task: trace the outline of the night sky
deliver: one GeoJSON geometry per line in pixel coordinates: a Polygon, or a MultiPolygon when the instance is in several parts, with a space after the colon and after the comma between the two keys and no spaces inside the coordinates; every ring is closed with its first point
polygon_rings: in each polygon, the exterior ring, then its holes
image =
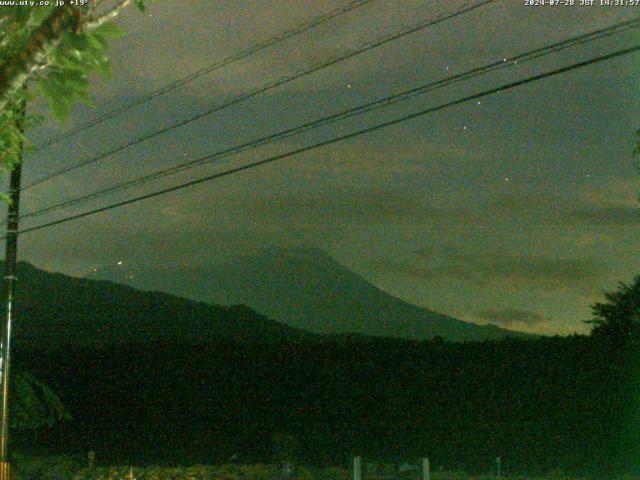
{"type": "MultiPolygon", "coordinates": [[[[631,153],[640,124],[638,86],[640,54],[633,54],[485,98],[236,175],[73,222],[23,235],[20,241],[20,257],[42,268],[80,276],[97,267],[129,262],[151,271],[160,263],[190,267],[208,265],[228,257],[269,247],[312,246],[321,248],[377,286],[402,299],[468,321],[549,334],[588,331],[591,303],[640,271],[638,176],[631,153]]],[[[105,187],[129,178],[287,128],[399,91],[638,16],[640,7],[528,7],[523,0],[501,0],[333,66],[124,151],[112,157],[24,192],[22,212],[105,187]]],[[[63,127],[51,122],[32,132],[35,144],[185,75],[347,2],[343,0],[287,0],[237,1],[183,0],[156,2],[143,14],[132,8],[119,21],[129,35],[112,42],[113,80],[96,80],[91,91],[97,108],[76,107],[63,127]]],[[[25,183],[194,114],[247,91],[432,16],[460,8],[462,1],[377,0],[307,33],[213,73],[25,160],[25,183]]],[[[382,110],[203,167],[48,217],[53,219],[305,145],[476,92],[634,44],[639,36],[632,31],[464,82],[382,110]]],[[[24,222],[26,228],[44,220],[24,222]]]]}

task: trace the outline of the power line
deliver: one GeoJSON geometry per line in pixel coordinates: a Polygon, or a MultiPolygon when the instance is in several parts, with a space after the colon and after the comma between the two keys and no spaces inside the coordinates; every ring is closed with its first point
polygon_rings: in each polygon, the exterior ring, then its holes
{"type": "Polygon", "coordinates": [[[640,26],[640,17],[633,20],[618,23],[601,29],[538,48],[528,52],[493,62],[444,79],[432,82],[389,96],[310,122],[288,129],[196,159],[154,172],[95,192],[71,199],[22,215],[21,219],[47,214],[137,186],[216,160],[230,156],[306,132],[310,130],[405,101],[417,96],[484,74],[521,64],[573,47],[593,41],[640,26]]]}
{"type": "Polygon", "coordinates": [[[18,233],[26,233],[42,229],[117,208],[196,185],[257,167],[345,140],[369,133],[432,113],[493,94],[512,89],[530,83],[604,61],[636,52],[640,50],[640,44],[632,47],[620,50],[584,61],[506,84],[475,94],[434,107],[429,108],[363,129],[281,154],[187,182],[171,187],[122,201],[22,230],[18,233]]]}
{"type": "Polygon", "coordinates": [[[178,88],[199,78],[289,39],[302,34],[337,17],[355,10],[375,0],[354,0],[345,6],[336,8],[326,13],[317,16],[303,23],[296,27],[278,34],[248,48],[205,67],[166,85],[120,108],[112,110],[77,127],[47,140],[38,146],[34,151],[40,151],[50,146],[91,128],[107,120],[120,115],[155,98],[166,94],[178,88]]]}
{"type": "Polygon", "coordinates": [[[82,167],[96,162],[150,139],[188,124],[199,119],[241,102],[298,79],[386,44],[439,23],[452,19],[458,16],[491,3],[497,0],[482,0],[471,6],[464,5],[461,9],[445,16],[441,14],[418,25],[387,36],[342,55],[330,59],[322,63],[313,65],[305,69],[267,84],[257,89],[239,96],[229,101],[181,121],[138,138],[102,154],[56,171],[42,178],[28,184],[21,190],[26,190],[51,179],[70,172],[82,167]]]}

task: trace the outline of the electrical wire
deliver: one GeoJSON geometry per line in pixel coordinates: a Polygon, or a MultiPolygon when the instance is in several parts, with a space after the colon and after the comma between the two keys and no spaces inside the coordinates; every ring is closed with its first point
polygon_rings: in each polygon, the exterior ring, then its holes
{"type": "MultiPolygon", "coordinates": [[[[433,107],[416,112],[344,135],[327,140],[251,163],[160,190],[66,217],[53,221],[21,230],[17,233],[28,233],[93,215],[159,196],[237,173],[320,148],[325,146],[356,137],[398,124],[458,105],[500,92],[505,91],[527,84],[574,70],[639,51],[640,45],[630,47],[584,61],[512,82],[433,107]]],[[[1,240],[7,237],[0,237],[1,240]]]]}
{"type": "Polygon", "coordinates": [[[140,143],[181,127],[202,118],[281,86],[298,79],[386,44],[422,30],[434,25],[451,19],[496,1],[497,0],[482,0],[470,6],[466,4],[460,9],[450,14],[444,16],[440,14],[434,18],[424,21],[417,25],[374,41],[342,55],[332,58],[327,61],[312,66],[264,85],[255,90],[241,95],[229,101],[188,118],[123,144],[95,157],[81,161],[72,165],[58,170],[26,185],[20,190],[24,191],[42,183],[90,164],[95,163],[140,143]]]}
{"type": "Polygon", "coordinates": [[[270,47],[302,34],[337,17],[355,10],[375,0],[355,0],[345,6],[336,8],[326,13],[317,16],[289,30],[283,32],[230,56],[209,65],[159,88],[140,98],[120,108],[112,110],[85,123],[73,129],[51,138],[37,146],[34,150],[39,152],[50,146],[87,130],[107,120],[127,112],[138,106],[148,102],[155,98],[166,94],[201,77],[255,54],[270,47]]]}
{"type": "Polygon", "coordinates": [[[632,20],[618,23],[601,29],[558,42],[521,54],[495,61],[481,67],[477,67],[461,73],[389,96],[310,122],[288,129],[196,159],[150,173],[119,184],[21,215],[20,219],[44,215],[108,195],[125,190],[217,160],[247,151],[327,125],[405,101],[417,96],[481,75],[528,62],[569,48],[578,46],[635,28],[640,27],[640,17],[632,20]]]}

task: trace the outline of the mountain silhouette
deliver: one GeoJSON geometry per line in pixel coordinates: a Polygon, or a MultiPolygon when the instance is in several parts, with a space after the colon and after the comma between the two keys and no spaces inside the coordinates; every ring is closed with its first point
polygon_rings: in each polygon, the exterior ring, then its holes
{"type": "Polygon", "coordinates": [[[116,265],[109,269],[104,268],[91,273],[96,277],[118,280],[143,288],[165,291],[203,301],[219,304],[245,304],[264,315],[292,327],[320,334],[354,334],[424,340],[438,336],[451,341],[493,340],[511,336],[530,336],[500,328],[494,325],[480,325],[467,322],[408,303],[381,290],[339,263],[324,251],[314,248],[269,249],[253,255],[239,256],[205,268],[192,269],[161,267],[145,272],[130,266],[116,265]]]}
{"type": "Polygon", "coordinates": [[[201,341],[224,338],[237,341],[294,341],[311,338],[312,334],[295,329],[269,319],[242,305],[226,306],[212,305],[182,298],[165,293],[143,291],[113,282],[76,278],[61,274],[43,271],[26,262],[19,262],[18,267],[18,283],[16,292],[14,334],[15,344],[62,345],[67,344],[108,346],[125,343],[171,341],[201,341]]]}

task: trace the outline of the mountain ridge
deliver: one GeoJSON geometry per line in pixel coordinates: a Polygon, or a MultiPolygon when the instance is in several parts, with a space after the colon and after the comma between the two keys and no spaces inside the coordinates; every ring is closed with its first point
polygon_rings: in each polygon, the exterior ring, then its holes
{"type": "Polygon", "coordinates": [[[208,304],[157,291],[144,291],[128,286],[104,280],[92,280],[41,270],[27,262],[18,262],[19,282],[16,291],[16,307],[14,332],[16,343],[102,345],[156,341],[190,341],[217,338],[245,341],[298,341],[314,338],[313,334],[287,326],[263,316],[243,305],[222,306],[208,304]]]}
{"type": "MultiPolygon", "coordinates": [[[[533,335],[507,330],[494,325],[478,325],[411,304],[389,294],[341,264],[322,250],[305,247],[287,249],[267,248],[255,254],[239,256],[206,267],[192,268],[162,266],[144,274],[137,274],[134,279],[120,277],[121,280],[140,288],[165,291],[193,299],[219,304],[244,304],[266,316],[292,327],[319,334],[355,334],[371,336],[396,337],[411,340],[427,340],[439,336],[446,340],[459,341],[494,340],[508,336],[529,337],[533,335]]],[[[104,270],[97,272],[97,278],[117,278],[120,273],[129,273],[118,265],[110,271],[104,270]]]]}

